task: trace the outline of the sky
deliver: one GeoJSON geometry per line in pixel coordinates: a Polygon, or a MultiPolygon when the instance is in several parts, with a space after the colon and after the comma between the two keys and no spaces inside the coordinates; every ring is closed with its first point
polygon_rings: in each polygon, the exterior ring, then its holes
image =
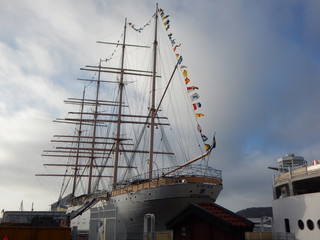
{"type": "MultiPolygon", "coordinates": [[[[172,31],[182,43],[183,56],[198,84],[204,106],[206,130],[216,133],[217,146],[211,154],[210,165],[222,171],[224,187],[216,203],[233,211],[250,207],[263,207],[272,205],[272,177],[276,172],[269,170],[267,166],[276,166],[276,160],[289,152],[303,157],[309,162],[320,158],[320,113],[318,109],[320,85],[320,1],[276,0],[263,1],[245,0],[222,0],[180,1],[158,0],[159,5],[170,16],[172,31]]],[[[47,210],[50,204],[56,200],[61,186],[34,174],[43,172],[41,152],[51,146],[50,140],[56,130],[52,120],[66,114],[67,109],[62,100],[81,93],[82,88],[75,80],[79,75],[79,68],[90,62],[95,62],[100,49],[95,42],[118,34],[117,30],[123,27],[124,17],[141,25],[149,20],[155,9],[156,1],[144,0],[137,1],[91,0],[52,1],[48,0],[38,1],[0,0],[0,177],[0,209],[18,210],[23,200],[24,210],[30,210],[33,202],[35,210],[47,210]]]]}

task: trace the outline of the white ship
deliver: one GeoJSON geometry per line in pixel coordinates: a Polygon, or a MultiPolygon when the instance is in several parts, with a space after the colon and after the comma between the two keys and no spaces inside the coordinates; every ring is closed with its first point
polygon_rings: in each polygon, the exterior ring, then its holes
{"type": "Polygon", "coordinates": [[[309,240],[318,239],[320,235],[320,211],[318,205],[320,202],[320,162],[314,160],[309,166],[304,158],[293,154],[287,154],[286,156],[278,159],[278,167],[279,175],[274,176],[273,185],[273,192],[274,198],[272,206],[273,208],[273,228],[274,236],[280,235],[288,237],[285,239],[309,240]]]}
{"type": "Polygon", "coordinates": [[[63,172],[41,174],[37,176],[56,176],[64,178],[59,200],[52,205],[52,209],[67,209],[72,220],[70,226],[77,226],[79,231],[90,231],[91,237],[100,234],[109,239],[142,239],[144,215],[150,213],[155,215],[155,231],[166,231],[166,222],[191,202],[215,202],[222,188],[221,171],[209,167],[209,156],[215,145],[214,133],[210,140],[205,136],[199,118],[204,115],[198,112],[200,105],[197,87],[191,85],[186,68],[182,63],[182,57],[177,50],[178,45],[169,29],[168,15],[157,7],[156,11],[140,29],[126,19],[120,41],[113,43],[103,41],[98,43],[114,46],[114,50],[107,56],[101,59],[97,65],[90,65],[80,69],[90,75],[77,79],[86,83],[82,97],[67,99],[65,103],[77,106],[79,110],[72,110],[66,117],[55,121],[65,124],[71,124],[75,134],[59,134],[54,136],[55,149],[44,151],[43,156],[50,157],[51,161],[44,164],[49,167],[63,167],[63,172]],[[137,44],[135,40],[141,38],[148,30],[152,37],[150,43],[146,41],[144,45],[137,44]],[[159,60],[169,60],[173,63],[170,67],[159,60]],[[151,58],[146,58],[148,50],[151,54],[151,58]],[[121,66],[112,66],[115,61],[121,66]],[[143,68],[143,64],[147,64],[147,68],[143,68]],[[175,106],[177,110],[169,110],[175,106]],[[128,37],[131,32],[133,38],[128,37]],[[185,126],[189,130],[182,130],[185,126]],[[173,120],[166,116],[171,115],[173,120]],[[160,44],[160,40],[165,42],[160,44]],[[195,144],[190,144],[194,140],[195,144]]]}

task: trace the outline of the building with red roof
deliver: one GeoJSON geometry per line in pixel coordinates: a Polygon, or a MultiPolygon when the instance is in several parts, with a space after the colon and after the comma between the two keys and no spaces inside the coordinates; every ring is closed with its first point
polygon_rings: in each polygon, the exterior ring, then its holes
{"type": "Polygon", "coordinates": [[[214,203],[209,203],[200,203],[196,204],[190,203],[186,208],[181,211],[172,219],[167,223],[167,227],[173,230],[173,234],[174,240],[245,240],[245,232],[252,232],[254,225],[254,223],[214,203]]]}

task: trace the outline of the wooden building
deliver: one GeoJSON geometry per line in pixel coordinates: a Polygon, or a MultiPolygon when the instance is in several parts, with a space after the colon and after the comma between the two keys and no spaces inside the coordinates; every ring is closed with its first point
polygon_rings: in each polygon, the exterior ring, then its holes
{"type": "Polygon", "coordinates": [[[174,240],[245,240],[245,232],[252,232],[254,224],[250,221],[214,203],[202,203],[194,204],[192,203],[180,212],[172,219],[167,223],[167,227],[173,230],[173,236],[174,240]]]}

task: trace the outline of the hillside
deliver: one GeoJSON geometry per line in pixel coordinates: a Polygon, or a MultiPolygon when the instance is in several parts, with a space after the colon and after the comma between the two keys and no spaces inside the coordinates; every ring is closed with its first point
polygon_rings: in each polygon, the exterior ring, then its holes
{"type": "Polygon", "coordinates": [[[251,207],[253,208],[249,208],[238,211],[237,214],[243,217],[248,218],[260,218],[264,216],[268,216],[271,217],[273,216],[272,211],[272,207],[251,207]]]}

